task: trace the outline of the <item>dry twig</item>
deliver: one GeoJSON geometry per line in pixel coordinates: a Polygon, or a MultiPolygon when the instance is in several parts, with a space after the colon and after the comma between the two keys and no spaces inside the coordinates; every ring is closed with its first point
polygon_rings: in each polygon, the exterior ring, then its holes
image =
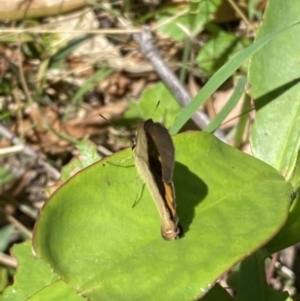
{"type": "MultiPolygon", "coordinates": [[[[134,39],[138,43],[141,48],[141,52],[153,67],[161,79],[165,84],[174,96],[183,106],[187,106],[191,102],[191,97],[179,80],[174,74],[167,66],[164,62],[158,51],[152,42],[152,35],[150,30],[148,27],[144,27],[144,29],[139,33],[133,34],[134,39]]],[[[209,124],[210,120],[206,114],[199,110],[192,116],[193,121],[198,125],[200,129],[204,128],[209,124]]],[[[227,142],[226,138],[221,130],[217,130],[214,134],[222,141],[227,142]]]]}

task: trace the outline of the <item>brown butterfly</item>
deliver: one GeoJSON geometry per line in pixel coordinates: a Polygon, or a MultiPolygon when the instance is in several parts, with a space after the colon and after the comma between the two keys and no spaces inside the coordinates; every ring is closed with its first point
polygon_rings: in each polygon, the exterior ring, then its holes
{"type": "Polygon", "coordinates": [[[150,118],[138,129],[136,139],[136,144],[133,148],[135,155],[135,163],[138,170],[146,185],[149,190],[159,212],[161,219],[161,229],[162,237],[167,240],[172,240],[178,238],[180,231],[178,225],[179,220],[176,213],[175,193],[172,179],[175,162],[175,151],[172,139],[166,128],[162,124],[153,122],[150,118]]]}

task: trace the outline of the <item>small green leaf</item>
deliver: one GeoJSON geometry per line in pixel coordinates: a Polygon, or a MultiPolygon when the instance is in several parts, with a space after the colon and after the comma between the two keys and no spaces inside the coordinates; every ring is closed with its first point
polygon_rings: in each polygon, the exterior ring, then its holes
{"type": "Polygon", "coordinates": [[[100,157],[97,151],[97,146],[93,143],[87,139],[77,142],[76,146],[79,152],[78,156],[63,168],[62,173],[62,181],[64,182],[70,178],[74,173],[94,163],[100,159],[100,157]]]}
{"type": "Polygon", "coordinates": [[[266,281],[265,268],[265,260],[269,254],[263,249],[262,249],[244,260],[240,266],[238,287],[237,288],[237,292],[236,301],[263,301],[267,300],[272,301],[292,301],[288,296],[288,292],[278,292],[269,286],[266,281]]]}
{"type": "Polygon", "coordinates": [[[169,14],[161,14],[159,18],[159,23],[158,30],[177,41],[181,41],[186,38],[190,38],[196,36],[203,28],[204,24],[208,22],[211,18],[211,16],[215,13],[222,2],[221,0],[201,0],[199,1],[194,1],[193,4],[190,4],[190,11],[187,11],[187,13],[178,17],[174,20],[174,16],[184,9],[180,5],[178,10],[169,10],[169,14]],[[159,24],[166,24],[162,26],[159,24]]]}
{"type": "Polygon", "coordinates": [[[233,57],[233,55],[244,49],[251,44],[249,39],[245,38],[239,37],[233,34],[224,32],[223,30],[218,30],[217,36],[215,36],[202,47],[199,52],[196,59],[200,69],[202,71],[208,76],[210,76],[214,73],[228,61],[233,57]]]}
{"type": "Polygon", "coordinates": [[[31,242],[28,241],[14,246],[12,252],[18,261],[18,266],[13,285],[6,288],[1,299],[3,301],[41,301],[39,300],[48,301],[60,300],[69,301],[82,301],[86,299],[76,293],[76,291],[69,285],[63,281],[55,274],[47,263],[42,260],[38,259],[33,255],[31,247],[31,242]]]}
{"type": "Polygon", "coordinates": [[[180,106],[176,100],[165,86],[165,85],[160,82],[152,87],[145,90],[142,95],[139,102],[131,102],[129,109],[125,112],[124,117],[126,119],[139,119],[146,120],[152,117],[154,120],[162,122],[167,128],[172,124],[173,124],[174,120],[180,111],[180,106]],[[160,120],[157,120],[156,116],[160,116],[160,120]]]}
{"type": "Polygon", "coordinates": [[[0,252],[4,252],[7,248],[8,246],[11,242],[11,238],[14,231],[14,227],[10,224],[5,226],[0,229],[0,252]]]}
{"type": "Polygon", "coordinates": [[[5,185],[3,184],[8,183],[13,180],[13,175],[8,170],[1,167],[0,168],[0,186],[5,185]]]}

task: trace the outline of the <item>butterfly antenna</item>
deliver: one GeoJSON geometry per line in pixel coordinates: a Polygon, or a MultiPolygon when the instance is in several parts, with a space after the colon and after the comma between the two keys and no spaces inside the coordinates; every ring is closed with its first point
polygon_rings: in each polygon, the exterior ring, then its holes
{"type": "Polygon", "coordinates": [[[160,104],[160,99],[157,103],[155,108],[152,114],[151,118],[152,120],[153,116],[158,108],[160,104]]]}
{"type": "MultiPolygon", "coordinates": [[[[126,135],[126,132],[119,128],[113,123],[110,121],[104,116],[100,113],[99,114],[101,118],[102,118],[110,125],[115,129],[121,132],[126,135]]],[[[135,143],[134,138],[133,140],[130,136],[129,138],[132,142],[133,144],[135,143]]]]}

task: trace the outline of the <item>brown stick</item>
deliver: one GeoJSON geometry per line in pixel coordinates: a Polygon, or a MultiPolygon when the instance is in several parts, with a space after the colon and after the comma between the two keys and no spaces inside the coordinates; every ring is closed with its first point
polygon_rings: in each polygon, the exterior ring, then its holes
{"type": "MultiPolygon", "coordinates": [[[[152,35],[149,27],[144,27],[142,31],[133,35],[134,40],[139,44],[142,53],[152,66],[167,87],[177,100],[180,103],[184,106],[186,106],[191,102],[191,97],[179,80],[175,75],[167,66],[164,62],[158,51],[152,42],[152,35]]],[[[205,128],[205,126],[209,124],[210,120],[208,116],[202,111],[198,110],[191,118],[195,122],[197,126],[201,129],[205,128]]],[[[227,142],[227,140],[225,136],[221,130],[216,130],[214,134],[222,141],[227,142]]]]}

